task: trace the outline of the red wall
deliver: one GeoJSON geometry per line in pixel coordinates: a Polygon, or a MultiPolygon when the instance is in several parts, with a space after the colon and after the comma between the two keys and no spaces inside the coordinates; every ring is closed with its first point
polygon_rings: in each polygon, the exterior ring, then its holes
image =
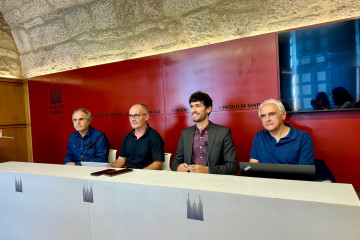
{"type": "MultiPolygon", "coordinates": [[[[193,124],[189,114],[188,98],[193,92],[200,90],[209,93],[213,100],[213,111],[210,116],[210,121],[231,127],[239,161],[248,161],[253,137],[258,130],[262,129],[261,123],[257,115],[257,105],[266,99],[279,97],[279,86],[276,33],[253,37],[149,57],[59,73],[29,79],[30,104],[32,127],[34,162],[62,164],[65,153],[69,134],[73,131],[71,117],[72,111],[79,107],[84,107],[90,110],[93,115],[92,126],[105,132],[110,142],[110,147],[120,150],[123,136],[131,129],[126,114],[131,106],[136,103],[145,103],[152,112],[149,124],[159,131],[165,141],[165,151],[175,154],[181,130],[193,124]],[[50,91],[61,97],[61,101],[51,102],[50,91]]],[[[356,157],[360,154],[359,146],[360,140],[360,112],[343,112],[296,114],[288,114],[288,119],[295,127],[308,131],[312,135],[315,145],[315,157],[324,159],[331,169],[339,182],[352,183],[356,189],[360,189],[359,164],[356,157]]]]}

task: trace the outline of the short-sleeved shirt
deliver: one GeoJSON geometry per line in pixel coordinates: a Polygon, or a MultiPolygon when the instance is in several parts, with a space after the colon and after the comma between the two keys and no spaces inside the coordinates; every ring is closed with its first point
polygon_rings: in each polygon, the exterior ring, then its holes
{"type": "Polygon", "coordinates": [[[252,148],[250,155],[250,158],[258,160],[261,163],[290,164],[309,165],[314,165],[314,147],[312,139],[309,133],[293,128],[289,123],[285,123],[286,126],[290,127],[290,131],[286,137],[282,138],[277,143],[275,138],[271,136],[268,130],[264,130],[257,132],[254,138],[252,148]]]}
{"type": "Polygon", "coordinates": [[[108,162],[109,146],[109,142],[104,133],[90,126],[88,131],[83,138],[78,131],[75,131],[70,135],[67,148],[67,152],[65,156],[64,163],[65,164],[69,162],[75,162],[76,165],[81,165],[81,161],[92,162],[108,162]]]}
{"type": "Polygon", "coordinates": [[[130,131],[124,138],[122,144],[120,155],[122,157],[126,157],[128,162],[127,165],[128,168],[142,169],[148,166],[154,162],[164,162],[164,142],[159,133],[148,125],[143,136],[138,139],[135,135],[135,130],[130,131]]]}

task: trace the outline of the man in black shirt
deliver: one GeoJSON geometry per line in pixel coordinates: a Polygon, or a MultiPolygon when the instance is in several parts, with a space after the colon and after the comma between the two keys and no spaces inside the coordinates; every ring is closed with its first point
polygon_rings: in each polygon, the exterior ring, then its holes
{"type": "Polygon", "coordinates": [[[162,164],[164,161],[164,142],[159,133],[149,126],[147,122],[149,118],[149,112],[147,107],[142,104],[134,104],[129,111],[129,116],[130,124],[135,129],[131,131],[124,137],[119,158],[111,164],[111,167],[115,167],[120,168],[124,166],[127,160],[127,167],[129,168],[158,170],[162,168],[162,164]]]}

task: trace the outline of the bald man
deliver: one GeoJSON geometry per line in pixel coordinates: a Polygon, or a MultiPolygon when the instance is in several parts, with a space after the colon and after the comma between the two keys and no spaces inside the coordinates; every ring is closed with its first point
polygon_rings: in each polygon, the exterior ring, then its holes
{"type": "Polygon", "coordinates": [[[160,170],[164,161],[164,142],[159,133],[148,125],[147,121],[149,120],[149,112],[147,107],[142,104],[134,104],[129,111],[129,120],[133,130],[131,131],[124,137],[119,158],[111,164],[111,167],[119,168],[124,167],[127,161],[127,168],[160,170]]]}

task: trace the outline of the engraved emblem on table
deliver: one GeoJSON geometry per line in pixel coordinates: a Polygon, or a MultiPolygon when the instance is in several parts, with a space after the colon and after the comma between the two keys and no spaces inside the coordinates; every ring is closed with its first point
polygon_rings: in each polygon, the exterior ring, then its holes
{"type": "Polygon", "coordinates": [[[92,186],[90,185],[86,186],[83,186],[83,201],[86,202],[90,203],[94,203],[93,192],[92,186]]]}
{"type": "Polygon", "coordinates": [[[203,212],[203,204],[201,199],[199,195],[199,201],[196,203],[195,198],[191,203],[191,200],[189,195],[188,193],[187,206],[187,218],[190,219],[202,221],[204,221],[203,212]]]}
{"type": "Polygon", "coordinates": [[[16,192],[20,192],[22,193],[23,191],[22,182],[21,178],[19,178],[15,177],[15,190],[16,192]]]}

